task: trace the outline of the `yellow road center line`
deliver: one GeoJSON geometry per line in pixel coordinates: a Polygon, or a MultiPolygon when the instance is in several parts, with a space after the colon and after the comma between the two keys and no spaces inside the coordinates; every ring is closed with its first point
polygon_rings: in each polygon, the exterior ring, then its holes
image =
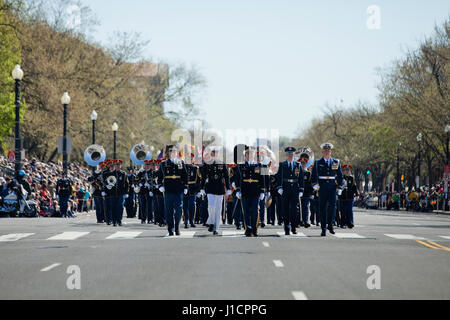
{"type": "Polygon", "coordinates": [[[430,240],[429,243],[433,244],[433,245],[438,247],[443,250],[448,251],[450,252],[450,248],[447,247],[434,242],[430,240]]]}
{"type": "Polygon", "coordinates": [[[415,241],[425,246],[433,249],[440,250],[440,248],[438,247],[433,246],[427,243],[420,240],[415,241]]]}

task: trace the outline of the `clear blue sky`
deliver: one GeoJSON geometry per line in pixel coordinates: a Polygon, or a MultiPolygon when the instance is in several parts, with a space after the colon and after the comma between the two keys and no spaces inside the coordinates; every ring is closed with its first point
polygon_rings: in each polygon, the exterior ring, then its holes
{"type": "Polygon", "coordinates": [[[208,87],[199,107],[203,110],[203,116],[213,128],[221,129],[246,128],[280,129],[282,135],[293,136],[313,118],[321,114],[321,108],[327,103],[339,105],[341,98],[346,106],[352,106],[359,100],[376,103],[378,77],[375,68],[388,66],[392,60],[401,57],[407,48],[414,48],[421,39],[432,34],[436,22],[441,24],[450,12],[449,2],[444,0],[417,1],[395,0],[347,0],[311,1],[289,0],[132,0],[125,1],[110,0],[85,0],[102,22],[95,35],[96,40],[105,42],[114,30],[137,31],[151,41],[146,52],[146,56],[174,63],[182,62],[197,65],[208,81],[208,87]],[[371,5],[378,5],[381,10],[381,30],[369,30],[366,23],[368,16],[366,10],[371,5]]]}

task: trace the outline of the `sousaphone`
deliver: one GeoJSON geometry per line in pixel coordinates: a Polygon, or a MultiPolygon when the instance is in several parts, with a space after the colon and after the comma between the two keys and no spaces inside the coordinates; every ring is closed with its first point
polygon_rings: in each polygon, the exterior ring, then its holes
{"type": "Polygon", "coordinates": [[[130,154],[130,159],[137,165],[143,166],[144,165],[146,160],[151,160],[152,158],[152,151],[150,146],[143,144],[137,144],[131,149],[130,154]]]}
{"type": "Polygon", "coordinates": [[[98,145],[95,144],[88,147],[86,149],[84,153],[84,158],[87,164],[93,167],[97,167],[100,163],[105,161],[106,159],[106,154],[105,150],[102,146],[98,145]]]}

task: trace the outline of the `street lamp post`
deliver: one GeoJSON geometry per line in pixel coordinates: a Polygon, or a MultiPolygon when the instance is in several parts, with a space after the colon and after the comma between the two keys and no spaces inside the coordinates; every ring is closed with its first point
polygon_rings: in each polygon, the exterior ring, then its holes
{"type": "Polygon", "coordinates": [[[71,99],[68,93],[69,92],[65,92],[61,99],[61,103],[62,103],[64,108],[63,119],[64,124],[63,125],[63,173],[64,177],[67,177],[68,162],[67,141],[67,108],[70,103],[71,99]]]}
{"type": "Polygon", "coordinates": [[[16,65],[12,72],[12,76],[15,81],[15,140],[15,173],[16,177],[17,177],[22,165],[21,152],[21,148],[22,148],[21,144],[20,129],[20,84],[23,78],[24,74],[21,69],[20,65],[16,65]]]}
{"type": "Polygon", "coordinates": [[[115,123],[112,125],[112,129],[114,134],[114,149],[113,147],[114,153],[114,159],[117,159],[117,137],[118,125],[119,124],[115,123]]]}
{"type": "Polygon", "coordinates": [[[421,147],[422,135],[420,132],[416,138],[418,143],[418,149],[419,147],[418,154],[418,167],[417,184],[417,188],[420,188],[420,182],[421,164],[421,147]]]}
{"type": "Polygon", "coordinates": [[[401,190],[400,166],[400,152],[401,142],[398,143],[397,156],[397,192],[400,192],[401,190]]]}

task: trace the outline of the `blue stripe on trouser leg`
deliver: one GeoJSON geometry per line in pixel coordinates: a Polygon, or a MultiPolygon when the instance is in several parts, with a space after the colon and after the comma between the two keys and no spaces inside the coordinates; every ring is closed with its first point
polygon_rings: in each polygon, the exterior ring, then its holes
{"type": "Polygon", "coordinates": [[[179,230],[179,225],[181,218],[182,214],[183,198],[183,193],[165,193],[164,202],[166,222],[168,226],[168,230],[173,232],[179,230]]]}

